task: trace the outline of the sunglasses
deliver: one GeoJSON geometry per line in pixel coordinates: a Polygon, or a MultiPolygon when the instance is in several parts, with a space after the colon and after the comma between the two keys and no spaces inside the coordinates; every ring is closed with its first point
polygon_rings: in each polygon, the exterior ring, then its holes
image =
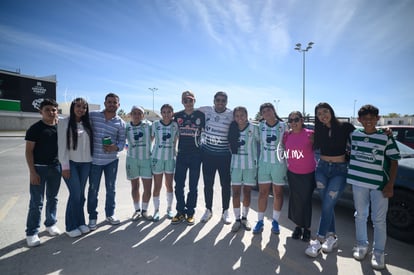
{"type": "Polygon", "coordinates": [[[190,98],[185,98],[187,99],[183,99],[183,103],[185,104],[190,103],[192,103],[194,100],[190,98]]]}
{"type": "Polygon", "coordinates": [[[294,123],[292,122],[297,123],[302,119],[298,117],[297,117],[293,119],[288,119],[288,123],[294,123]]]}

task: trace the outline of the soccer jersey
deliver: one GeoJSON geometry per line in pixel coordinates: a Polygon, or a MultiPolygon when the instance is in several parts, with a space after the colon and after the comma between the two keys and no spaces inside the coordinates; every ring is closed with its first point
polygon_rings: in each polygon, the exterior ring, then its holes
{"type": "Polygon", "coordinates": [[[285,131],[287,131],[287,127],[285,123],[279,120],[274,126],[269,126],[265,121],[261,121],[259,125],[260,145],[261,150],[260,153],[260,162],[263,162],[275,164],[285,164],[283,144],[282,141],[285,131]]]}
{"type": "Polygon", "coordinates": [[[154,145],[152,151],[152,155],[151,153],[153,159],[165,160],[169,160],[174,159],[175,153],[175,147],[174,141],[176,140],[178,133],[178,126],[176,122],[172,121],[166,126],[160,119],[152,124],[152,134],[154,137],[154,145]]]}
{"type": "Polygon", "coordinates": [[[232,168],[247,169],[252,169],[257,167],[257,147],[259,140],[259,130],[258,125],[250,124],[249,122],[245,129],[241,130],[239,139],[238,144],[238,150],[237,154],[232,154],[231,166],[232,168]]]}
{"type": "Polygon", "coordinates": [[[398,148],[393,137],[389,137],[381,130],[377,130],[377,132],[372,134],[366,134],[363,130],[357,129],[351,135],[351,151],[350,162],[348,170],[347,182],[351,184],[366,188],[382,190],[389,179],[389,175],[390,161],[400,159],[399,149],[398,148]]]}
{"type": "Polygon", "coordinates": [[[228,139],[228,133],[230,124],[233,120],[233,113],[230,109],[226,109],[225,111],[220,113],[215,111],[214,107],[210,106],[205,106],[198,109],[205,114],[206,126],[201,138],[202,149],[203,151],[213,155],[226,155],[230,154],[230,149],[228,139]]]}
{"type": "Polygon", "coordinates": [[[201,111],[195,110],[190,114],[186,114],[184,110],[174,114],[174,121],[178,123],[179,132],[178,153],[193,153],[200,152],[199,146],[199,142],[202,129],[205,127],[205,115],[201,111]]]}
{"type": "Polygon", "coordinates": [[[128,123],[126,127],[126,137],[128,144],[127,156],[141,160],[146,160],[150,159],[151,155],[150,151],[151,149],[151,122],[146,120],[142,120],[138,125],[132,125],[132,122],[128,123]]]}

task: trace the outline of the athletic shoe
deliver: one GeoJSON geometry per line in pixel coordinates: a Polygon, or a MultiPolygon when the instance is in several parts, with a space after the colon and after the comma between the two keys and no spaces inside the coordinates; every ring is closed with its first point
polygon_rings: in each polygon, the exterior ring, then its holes
{"type": "Polygon", "coordinates": [[[142,216],[140,210],[136,210],[133,214],[131,218],[132,221],[138,221],[142,216]]]}
{"type": "Polygon", "coordinates": [[[372,253],[371,264],[372,268],[380,270],[385,268],[385,258],[384,253],[378,253],[374,252],[372,253]]]}
{"type": "Polygon", "coordinates": [[[89,227],[86,225],[82,225],[77,228],[82,232],[80,233],[84,234],[89,233],[90,231],[89,227]]]}
{"type": "Polygon", "coordinates": [[[206,210],[204,214],[201,219],[201,222],[205,223],[211,219],[212,215],[212,214],[211,210],[207,209],[206,210]]]}
{"type": "Polygon", "coordinates": [[[95,219],[90,219],[89,222],[88,226],[91,231],[96,230],[97,228],[97,220],[95,219]]]}
{"type": "Polygon", "coordinates": [[[78,237],[82,235],[82,233],[79,229],[76,229],[72,230],[68,232],[66,232],[67,235],[72,238],[78,237]]]}
{"type": "Polygon", "coordinates": [[[153,221],[153,218],[150,214],[149,216],[147,210],[143,210],[142,213],[142,217],[148,221],[153,221]]]}
{"type": "Polygon", "coordinates": [[[174,216],[174,215],[173,211],[169,208],[168,210],[167,208],[167,217],[168,219],[172,219],[174,216]]]}
{"type": "Polygon", "coordinates": [[[311,235],[311,231],[305,228],[304,228],[302,237],[302,241],[307,242],[311,241],[310,240],[311,235]]]}
{"type": "Polygon", "coordinates": [[[237,219],[234,223],[231,230],[233,232],[238,232],[240,230],[241,226],[242,226],[241,221],[240,219],[237,219]]]}
{"type": "Polygon", "coordinates": [[[194,216],[192,215],[187,215],[186,220],[187,224],[190,225],[194,225],[195,221],[194,216]]]}
{"type": "Polygon", "coordinates": [[[359,245],[353,248],[353,255],[354,259],[361,261],[362,260],[365,258],[368,252],[368,246],[359,246],[359,245]]]}
{"type": "Polygon", "coordinates": [[[61,232],[57,226],[55,225],[57,224],[47,227],[46,228],[48,232],[51,236],[56,236],[60,234],[61,234],[61,232]]]}
{"type": "Polygon", "coordinates": [[[295,229],[293,233],[292,234],[292,238],[295,239],[300,239],[302,235],[302,228],[298,227],[295,227],[295,229]]]}
{"type": "Polygon", "coordinates": [[[35,234],[31,236],[26,236],[27,245],[30,247],[35,247],[40,245],[40,240],[38,236],[38,234],[35,234]]]}
{"type": "Polygon", "coordinates": [[[280,233],[279,225],[277,221],[273,219],[272,224],[272,230],[271,228],[272,233],[276,234],[277,235],[281,234],[280,233]]]}
{"type": "Polygon", "coordinates": [[[263,232],[264,223],[263,220],[259,220],[256,224],[256,225],[253,230],[253,234],[259,234],[263,232]]]}
{"type": "Polygon", "coordinates": [[[321,252],[322,246],[319,240],[311,240],[309,245],[305,251],[305,254],[309,256],[314,258],[318,256],[321,252]]]}
{"type": "Polygon", "coordinates": [[[229,211],[227,210],[225,210],[222,215],[222,219],[224,223],[225,224],[229,224],[231,223],[231,219],[229,213],[229,211]]]}
{"type": "Polygon", "coordinates": [[[116,225],[120,224],[120,220],[118,219],[114,216],[108,216],[110,217],[106,217],[106,221],[110,223],[112,225],[116,225]]]}
{"type": "Polygon", "coordinates": [[[154,222],[158,222],[160,219],[159,211],[158,210],[156,211],[155,212],[153,216],[153,220],[154,222]]]}
{"type": "Polygon", "coordinates": [[[171,223],[172,224],[176,224],[180,223],[185,220],[185,216],[182,214],[178,213],[172,218],[171,223]]]}
{"type": "Polygon", "coordinates": [[[251,226],[248,220],[246,219],[248,218],[242,217],[241,222],[241,223],[245,229],[246,231],[250,231],[251,230],[251,226]]]}
{"type": "Polygon", "coordinates": [[[332,252],[332,250],[338,246],[338,240],[336,236],[332,236],[332,235],[328,237],[322,245],[322,251],[326,253],[332,252]]]}

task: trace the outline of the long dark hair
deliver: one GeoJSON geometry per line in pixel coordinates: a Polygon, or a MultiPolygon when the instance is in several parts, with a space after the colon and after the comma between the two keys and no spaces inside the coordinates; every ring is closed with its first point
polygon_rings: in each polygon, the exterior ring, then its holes
{"type": "Polygon", "coordinates": [[[86,100],[82,98],[77,98],[72,101],[70,108],[70,114],[68,126],[66,134],[67,138],[67,149],[70,150],[71,142],[72,139],[72,144],[73,150],[77,150],[78,138],[77,127],[76,116],[74,112],[75,105],[80,102],[81,103],[86,104],[87,109],[86,110],[85,114],[81,117],[81,121],[83,124],[85,131],[88,133],[90,142],[90,150],[92,155],[93,149],[93,134],[91,125],[89,117],[89,106],[86,100]]]}
{"type": "Polygon", "coordinates": [[[327,126],[325,126],[319,119],[317,115],[317,112],[319,108],[325,108],[329,110],[331,115],[331,120],[330,122],[331,126],[331,130],[332,136],[334,136],[336,131],[335,131],[341,124],[341,123],[337,118],[333,109],[329,104],[325,102],[321,102],[315,106],[315,111],[314,109],[315,115],[315,119],[314,140],[314,149],[318,149],[321,148],[322,142],[321,133],[322,135],[322,129],[327,126]]]}
{"type": "Polygon", "coordinates": [[[265,108],[271,108],[273,111],[275,115],[277,121],[284,121],[278,116],[274,106],[272,103],[263,103],[260,107],[260,114],[262,117],[262,110],[265,108]]]}

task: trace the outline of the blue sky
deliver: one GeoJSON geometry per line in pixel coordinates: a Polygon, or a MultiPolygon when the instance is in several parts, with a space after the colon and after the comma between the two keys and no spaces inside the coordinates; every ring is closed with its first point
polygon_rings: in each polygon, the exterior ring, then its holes
{"type": "Polygon", "coordinates": [[[0,68],[10,70],[20,69],[22,74],[40,76],[57,74],[57,101],[64,102],[79,96],[85,97],[92,103],[103,104],[105,94],[111,91],[120,95],[122,109],[129,112],[131,105],[139,105],[152,110],[153,94],[148,88],[158,87],[154,99],[155,111],[164,103],[172,104],[176,111],[182,109],[180,94],[185,90],[192,90],[196,96],[196,106],[213,105],[213,94],[220,89],[229,95],[228,107],[247,106],[250,118],[255,116],[261,103],[270,102],[276,105],[279,115],[286,117],[291,110],[302,110],[302,54],[293,49],[298,41],[304,45],[311,41],[315,43],[312,49],[306,53],[306,113],[313,114],[314,106],[321,101],[330,103],[338,116],[352,116],[354,109],[368,103],[376,105],[383,115],[391,113],[414,115],[414,0],[308,0],[247,0],[243,1],[221,0],[71,0],[51,1],[1,0],[0,5],[0,68]]]}

